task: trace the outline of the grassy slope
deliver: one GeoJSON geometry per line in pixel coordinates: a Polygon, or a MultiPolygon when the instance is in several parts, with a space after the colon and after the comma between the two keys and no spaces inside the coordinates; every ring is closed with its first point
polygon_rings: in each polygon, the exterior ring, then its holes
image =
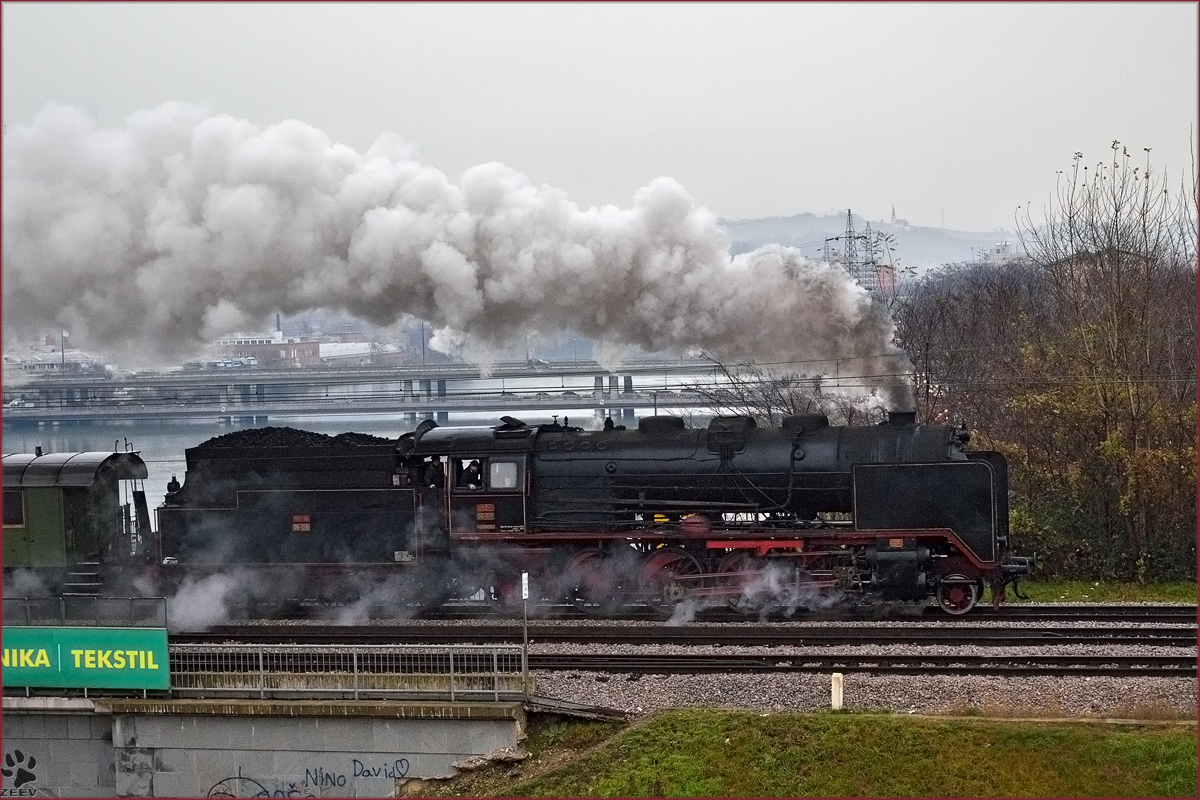
{"type": "MultiPolygon", "coordinates": [[[[562,752],[573,726],[563,724],[531,733],[529,747],[535,757],[562,765],[536,777],[509,776],[501,770],[475,775],[466,783],[453,782],[434,790],[439,793],[481,796],[760,796],[789,797],[812,796],[1195,796],[1197,787],[1196,729],[1187,727],[1135,727],[1077,724],[923,720],[919,718],[833,714],[762,714],[693,709],[665,712],[568,761],[562,752]]],[[[590,726],[578,739],[581,746],[603,732],[603,726],[590,726]]],[[[526,763],[521,774],[537,770],[537,763],[526,763]]]]}
{"type": "MultiPolygon", "coordinates": [[[[1050,581],[1021,581],[1020,590],[1033,602],[1056,603],[1063,602],[1178,602],[1197,603],[1197,585],[1195,581],[1154,584],[1054,580],[1050,581]]],[[[1025,602],[1013,598],[1010,591],[1009,602],[1025,602]]]]}
{"type": "MultiPolygon", "coordinates": [[[[1079,724],[923,720],[919,718],[836,714],[761,714],[688,709],[663,713],[625,732],[619,724],[532,721],[527,747],[534,757],[517,769],[504,764],[420,788],[426,796],[743,796],[1011,796],[1074,797],[1195,796],[1197,791],[1197,740],[1195,727],[1134,727],[1079,724]]],[[[1034,602],[1197,602],[1197,583],[1141,584],[1049,581],[1022,583],[1022,591],[1034,602]]]]}

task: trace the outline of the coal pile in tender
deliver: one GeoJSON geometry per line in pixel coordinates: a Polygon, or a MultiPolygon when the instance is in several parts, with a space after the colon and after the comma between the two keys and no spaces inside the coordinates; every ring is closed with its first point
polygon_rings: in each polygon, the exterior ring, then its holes
{"type": "Polygon", "coordinates": [[[360,433],[348,432],[334,436],[287,427],[270,426],[235,431],[212,438],[198,446],[204,448],[306,447],[315,447],[376,446],[393,444],[395,440],[360,433]]]}

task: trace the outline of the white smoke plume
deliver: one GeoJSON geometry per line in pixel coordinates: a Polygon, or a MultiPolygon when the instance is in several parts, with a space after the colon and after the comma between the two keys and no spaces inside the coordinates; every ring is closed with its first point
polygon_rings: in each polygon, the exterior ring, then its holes
{"type": "Polygon", "coordinates": [[[260,326],[278,311],[289,314],[320,309],[347,313],[382,326],[413,316],[435,325],[434,348],[484,357],[533,333],[575,332],[607,348],[638,347],[650,352],[706,351],[727,362],[785,363],[811,359],[841,359],[840,374],[866,376],[899,409],[912,405],[902,376],[912,365],[892,342],[893,322],[840,267],[805,260],[796,249],[774,246],[731,257],[727,231],[674,180],[661,177],[635,193],[632,207],[579,208],[566,194],[494,162],[469,168],[455,184],[395,135],[386,134],[361,154],[298,120],[264,128],[193,105],[169,103],[131,115],[120,128],[103,128],[77,108],[49,105],[26,126],[11,126],[3,141],[3,285],[5,326],[12,331],[58,325],[71,331],[73,343],[102,349],[134,364],[159,364],[193,355],[216,336],[260,326]]]}
{"type": "Polygon", "coordinates": [[[758,610],[760,619],[766,620],[771,613],[791,618],[797,611],[822,612],[842,609],[847,603],[848,599],[844,592],[838,589],[817,588],[805,583],[802,578],[798,581],[791,567],[779,563],[767,562],[742,585],[740,601],[747,610],[758,610]]]}
{"type": "Polygon", "coordinates": [[[235,573],[224,574],[218,573],[195,579],[186,579],[175,594],[167,599],[168,628],[173,632],[188,631],[202,631],[214,625],[227,623],[230,618],[235,596],[243,592],[252,577],[245,574],[235,573]]]}
{"type": "Polygon", "coordinates": [[[725,603],[719,600],[690,597],[686,597],[676,605],[671,615],[663,624],[667,627],[682,627],[694,621],[698,613],[705,609],[723,607],[725,603]]]}
{"type": "Polygon", "coordinates": [[[363,625],[376,618],[395,620],[411,619],[423,610],[419,602],[422,588],[413,574],[395,574],[374,580],[351,572],[344,580],[351,587],[352,595],[345,603],[318,609],[318,616],[336,625],[363,625]]]}
{"type": "Polygon", "coordinates": [[[4,598],[42,598],[51,596],[51,592],[42,579],[35,571],[23,569],[16,569],[4,577],[2,593],[4,598]]]}

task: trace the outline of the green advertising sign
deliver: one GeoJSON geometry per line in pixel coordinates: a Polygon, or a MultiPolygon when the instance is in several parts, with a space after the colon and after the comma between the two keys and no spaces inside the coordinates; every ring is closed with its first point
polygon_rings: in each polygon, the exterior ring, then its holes
{"type": "Polygon", "coordinates": [[[2,633],[3,657],[3,687],[95,688],[167,690],[169,685],[167,632],[163,629],[123,628],[4,627],[2,633]]]}

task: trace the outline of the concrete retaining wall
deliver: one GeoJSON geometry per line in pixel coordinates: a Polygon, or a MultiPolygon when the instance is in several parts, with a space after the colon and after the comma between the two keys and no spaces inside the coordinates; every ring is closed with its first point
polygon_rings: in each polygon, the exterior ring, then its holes
{"type": "Polygon", "coordinates": [[[113,797],[116,792],[115,768],[111,716],[96,713],[92,701],[64,698],[3,698],[3,766],[11,775],[0,774],[0,796],[113,797]]]}
{"type": "Polygon", "coordinates": [[[519,703],[452,704],[371,702],[126,700],[74,701],[71,709],[39,707],[38,699],[4,698],[4,749],[6,757],[21,749],[26,772],[35,776],[16,788],[17,775],[3,780],[5,791],[69,796],[270,797],[392,797],[407,779],[453,776],[455,762],[501,750],[516,750],[524,736],[525,715],[519,703]]]}

